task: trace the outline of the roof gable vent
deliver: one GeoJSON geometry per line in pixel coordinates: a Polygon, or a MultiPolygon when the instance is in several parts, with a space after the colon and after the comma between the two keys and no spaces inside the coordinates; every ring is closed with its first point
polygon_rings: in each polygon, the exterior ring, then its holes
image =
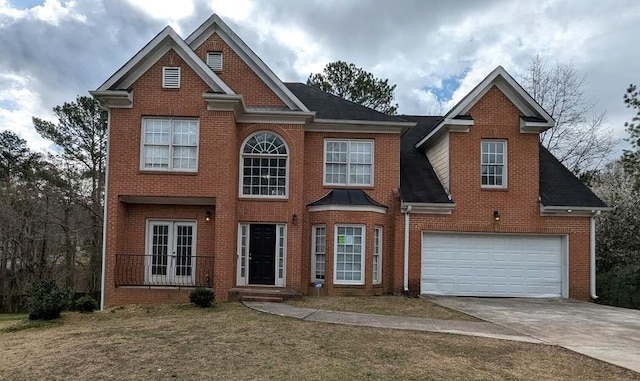
{"type": "Polygon", "coordinates": [[[180,88],[180,67],[163,67],[163,82],[162,84],[163,88],[180,88]]]}
{"type": "Polygon", "coordinates": [[[222,61],[223,57],[222,52],[207,52],[206,60],[207,65],[215,72],[218,72],[222,71],[222,61]]]}

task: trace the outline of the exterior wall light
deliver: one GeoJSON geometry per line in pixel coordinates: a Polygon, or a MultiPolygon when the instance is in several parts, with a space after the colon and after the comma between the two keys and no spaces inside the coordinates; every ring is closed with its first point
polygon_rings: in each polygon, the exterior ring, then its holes
{"type": "Polygon", "coordinates": [[[497,210],[493,212],[493,217],[496,222],[499,221],[500,221],[500,215],[499,210],[498,212],[497,210]]]}
{"type": "Polygon", "coordinates": [[[205,213],[205,221],[209,222],[211,219],[211,211],[207,210],[205,213]]]}
{"type": "Polygon", "coordinates": [[[292,217],[292,219],[293,225],[297,225],[299,218],[297,214],[295,212],[292,217]]]}

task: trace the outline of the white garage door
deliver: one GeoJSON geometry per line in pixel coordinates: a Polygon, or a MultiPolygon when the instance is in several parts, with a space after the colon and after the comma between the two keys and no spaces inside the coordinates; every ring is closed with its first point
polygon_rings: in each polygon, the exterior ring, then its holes
{"type": "Polygon", "coordinates": [[[424,232],[422,244],[421,279],[421,293],[436,295],[518,297],[560,297],[562,293],[562,255],[563,249],[562,236],[529,236],[486,234],[456,234],[424,232]]]}

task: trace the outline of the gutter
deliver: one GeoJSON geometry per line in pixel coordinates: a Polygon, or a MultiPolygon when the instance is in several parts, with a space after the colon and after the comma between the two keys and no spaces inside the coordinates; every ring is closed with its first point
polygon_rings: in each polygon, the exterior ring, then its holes
{"type": "Polygon", "coordinates": [[[602,211],[598,210],[591,216],[590,221],[590,297],[594,300],[598,299],[598,296],[596,294],[596,221],[596,217],[600,215],[602,211]]]}
{"type": "Polygon", "coordinates": [[[107,108],[107,135],[106,154],[105,175],[105,179],[103,221],[102,253],[101,276],[100,310],[104,310],[105,298],[106,263],[106,244],[107,222],[108,184],[109,162],[110,130],[111,110],[107,108]]]}
{"type": "Polygon", "coordinates": [[[412,205],[408,205],[405,212],[405,218],[404,241],[404,262],[403,281],[404,291],[407,292],[408,290],[408,282],[409,260],[409,237],[410,217],[409,215],[412,209],[412,205]]]}

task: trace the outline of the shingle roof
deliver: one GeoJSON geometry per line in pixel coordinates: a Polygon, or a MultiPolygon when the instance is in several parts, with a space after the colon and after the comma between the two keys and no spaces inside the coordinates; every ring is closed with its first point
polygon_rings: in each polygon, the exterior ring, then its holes
{"type": "Polygon", "coordinates": [[[539,163],[539,188],[541,203],[545,206],[591,207],[596,208],[606,207],[607,205],[601,200],[580,180],[576,177],[544,147],[540,144],[539,163]]]}
{"type": "Polygon", "coordinates": [[[321,119],[344,120],[362,120],[386,122],[402,122],[403,120],[393,116],[381,113],[372,109],[352,102],[307,85],[302,83],[285,83],[285,85],[310,111],[316,111],[316,118],[321,119]]]}
{"type": "Polygon", "coordinates": [[[328,205],[359,205],[383,207],[386,208],[386,206],[378,202],[369,196],[365,191],[357,189],[334,189],[321,198],[307,205],[309,206],[328,205]]]}
{"type": "Polygon", "coordinates": [[[437,176],[425,154],[414,146],[421,138],[425,136],[443,120],[443,117],[437,116],[420,116],[402,115],[401,118],[408,121],[416,122],[418,124],[405,133],[401,138],[401,152],[400,165],[401,169],[400,184],[400,192],[403,202],[414,203],[452,203],[437,176]]]}

